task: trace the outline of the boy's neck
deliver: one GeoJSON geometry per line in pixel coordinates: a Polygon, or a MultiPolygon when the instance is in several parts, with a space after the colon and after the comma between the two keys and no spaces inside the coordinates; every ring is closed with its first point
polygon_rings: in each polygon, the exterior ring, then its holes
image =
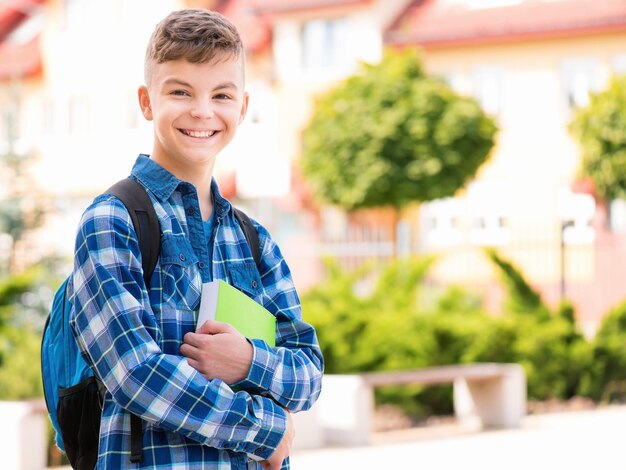
{"type": "Polygon", "coordinates": [[[196,189],[199,201],[200,209],[203,220],[208,220],[213,210],[213,205],[211,195],[211,186],[213,170],[213,164],[207,165],[199,165],[192,167],[177,165],[167,159],[158,158],[158,154],[151,157],[154,161],[167,170],[179,179],[193,184],[196,189]]]}

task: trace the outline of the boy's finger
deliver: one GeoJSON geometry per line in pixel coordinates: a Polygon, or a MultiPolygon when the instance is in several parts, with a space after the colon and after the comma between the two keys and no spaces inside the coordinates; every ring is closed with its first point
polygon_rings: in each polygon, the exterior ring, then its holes
{"type": "Polygon", "coordinates": [[[190,332],[186,334],[183,339],[184,343],[195,348],[199,348],[207,341],[207,337],[199,332],[197,333],[190,332]]]}
{"type": "Polygon", "coordinates": [[[233,332],[233,328],[230,324],[213,320],[207,320],[201,327],[197,332],[203,334],[210,334],[231,333],[233,332]]]}
{"type": "Polygon", "coordinates": [[[180,354],[186,358],[190,358],[197,359],[197,351],[198,351],[197,347],[193,346],[188,343],[184,343],[180,348],[180,354]]]}

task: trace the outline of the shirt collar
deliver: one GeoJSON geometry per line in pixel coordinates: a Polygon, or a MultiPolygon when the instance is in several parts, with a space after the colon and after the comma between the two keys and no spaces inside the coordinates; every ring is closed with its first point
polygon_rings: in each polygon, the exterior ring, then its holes
{"type": "Polygon", "coordinates": [[[132,169],[131,174],[155,195],[159,200],[167,200],[183,181],[179,179],[157,163],[150,159],[148,155],[140,154],[135,163],[132,169]]]}
{"type": "MultiPolygon", "coordinates": [[[[167,200],[180,185],[194,188],[193,185],[178,178],[150,158],[148,155],[140,154],[135,163],[132,169],[131,174],[147,188],[160,200],[167,200]]],[[[212,177],[211,190],[214,205],[215,213],[221,215],[230,209],[231,205],[220,193],[216,180],[212,177]]]]}

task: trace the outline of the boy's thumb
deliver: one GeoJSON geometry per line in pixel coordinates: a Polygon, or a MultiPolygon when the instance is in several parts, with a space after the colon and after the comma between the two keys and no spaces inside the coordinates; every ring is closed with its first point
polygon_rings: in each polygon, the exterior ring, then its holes
{"type": "Polygon", "coordinates": [[[227,323],[213,320],[207,320],[201,327],[197,332],[203,334],[214,334],[227,333],[232,331],[232,326],[227,323]]]}

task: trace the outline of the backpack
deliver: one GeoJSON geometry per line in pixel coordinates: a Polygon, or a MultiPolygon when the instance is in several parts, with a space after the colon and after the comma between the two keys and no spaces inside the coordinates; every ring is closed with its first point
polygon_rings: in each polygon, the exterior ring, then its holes
{"type": "MultiPolygon", "coordinates": [[[[67,297],[68,276],[56,291],[51,310],[43,329],[41,355],[41,368],[45,400],[51,422],[56,433],[55,443],[65,453],[74,469],[93,469],[97,461],[99,442],[99,429],[105,388],[81,354],[69,323],[70,303],[67,297]]],[[[143,276],[147,287],[158,260],[160,249],[160,227],[153,205],[143,186],[134,180],[126,178],[118,182],[104,193],[115,196],[122,201],[128,211],[137,234],[141,253],[143,276]]],[[[260,262],[260,251],[258,233],[246,213],[234,208],[235,216],[240,224],[257,266],[260,262]]],[[[131,413],[131,462],[141,462],[142,446],[141,418],[131,413]]]]}

